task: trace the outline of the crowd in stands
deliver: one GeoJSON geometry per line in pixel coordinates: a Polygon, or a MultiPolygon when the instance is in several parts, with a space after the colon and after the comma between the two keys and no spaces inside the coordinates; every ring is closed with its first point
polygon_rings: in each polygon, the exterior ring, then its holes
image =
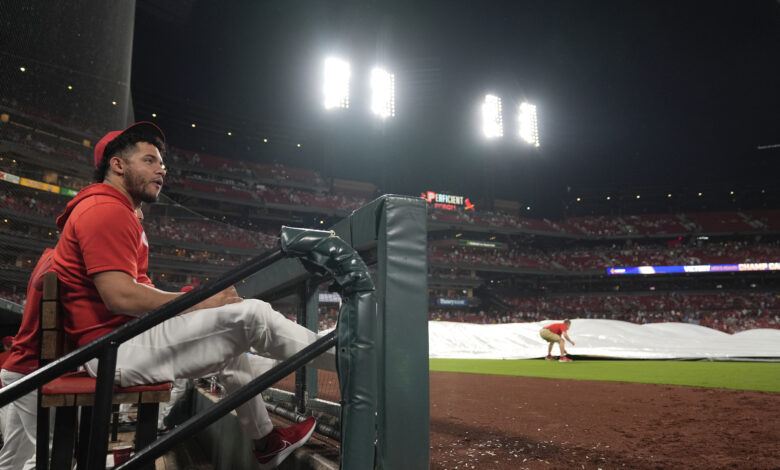
{"type": "Polygon", "coordinates": [[[174,219],[167,217],[156,217],[144,220],[144,227],[150,240],[156,237],[164,239],[201,244],[240,248],[254,248],[263,244],[268,237],[264,233],[256,232],[256,239],[250,236],[249,232],[226,224],[220,224],[211,220],[190,220],[174,219]]]}
{"type": "Polygon", "coordinates": [[[248,257],[234,254],[230,254],[186,248],[165,246],[150,246],[150,257],[155,261],[165,260],[180,261],[184,260],[190,262],[229,266],[235,266],[243,262],[247,261],[248,257]]]}
{"type": "Polygon", "coordinates": [[[46,155],[59,159],[66,159],[76,164],[85,165],[90,165],[89,150],[79,143],[71,144],[66,143],[48,133],[40,133],[32,131],[27,132],[23,132],[8,126],[3,126],[0,135],[0,139],[11,142],[24,145],[42,154],[46,155]]]}
{"type": "Polygon", "coordinates": [[[369,199],[351,197],[343,194],[335,193],[318,193],[299,190],[291,188],[277,188],[273,189],[264,187],[260,191],[259,196],[261,199],[270,203],[326,208],[350,211],[354,210],[368,203],[369,199]]]}
{"type": "Polygon", "coordinates": [[[64,209],[65,205],[65,201],[59,202],[49,201],[31,194],[12,191],[10,185],[0,185],[0,207],[6,208],[29,215],[39,216],[52,219],[64,209]]]}
{"type": "Polygon", "coordinates": [[[270,187],[260,183],[250,185],[247,181],[225,180],[215,180],[211,178],[204,178],[196,173],[185,177],[166,177],[166,185],[171,188],[182,188],[206,194],[218,194],[237,199],[242,199],[276,204],[336,209],[347,211],[352,211],[370,202],[365,198],[359,198],[338,193],[321,191],[317,192],[309,191],[288,187],[270,187]]]}
{"type": "Polygon", "coordinates": [[[0,155],[0,171],[12,175],[37,181],[40,181],[70,189],[77,190],[89,184],[91,180],[76,176],[61,174],[48,168],[43,168],[40,166],[28,163],[23,160],[24,157],[0,155]]]}
{"type": "MultiPolygon", "coordinates": [[[[762,239],[674,243],[642,242],[625,243],[608,241],[595,245],[583,246],[589,238],[665,235],[669,238],[708,233],[761,233],[780,230],[780,210],[574,217],[559,221],[529,218],[497,211],[449,211],[431,208],[428,216],[432,223],[487,227],[567,236],[578,240],[575,247],[565,243],[529,246],[508,239],[502,248],[480,248],[460,246],[456,243],[430,245],[428,258],[433,264],[468,267],[461,273],[438,270],[434,276],[456,279],[472,266],[504,267],[554,271],[587,271],[619,266],[713,264],[780,261],[780,243],[775,236],[762,239]]],[[[613,318],[639,323],[662,321],[687,321],[731,332],[748,328],[767,327],[778,328],[779,299],[769,294],[724,294],[631,296],[580,296],[545,298],[509,298],[504,301],[510,308],[477,312],[461,309],[431,309],[431,319],[478,322],[536,321],[548,318],[613,318]]],[[[168,155],[170,169],[165,186],[190,190],[202,194],[217,194],[237,200],[261,204],[353,210],[368,203],[370,199],[329,191],[329,184],[315,170],[287,167],[278,163],[262,164],[235,160],[202,152],[171,148],[168,155]]],[[[217,247],[267,250],[278,245],[278,228],[240,227],[207,219],[188,219],[168,217],[147,217],[143,222],[149,238],[217,247]]],[[[90,168],[92,150],[77,138],[60,139],[55,134],[1,125],[0,140],[23,145],[36,152],[90,168]]],[[[3,182],[0,186],[0,208],[53,220],[62,210],[68,198],[3,182]]],[[[167,245],[152,250],[151,256],[161,259],[184,259],[201,263],[235,265],[245,261],[245,256],[225,254],[224,250],[202,251],[167,245]]],[[[43,168],[23,168],[3,162],[0,169],[20,170],[25,175],[43,174],[43,168]]],[[[23,114],[59,124],[54,116],[21,107],[23,114]]],[[[335,324],[337,312],[331,307],[325,309],[322,327],[335,324]]],[[[3,290],[0,295],[11,300],[23,300],[24,290],[3,290]]],[[[40,228],[26,227],[24,233],[35,236],[43,233],[40,228]]],[[[161,284],[177,284],[158,277],[161,284]]],[[[88,182],[74,179],[78,186],[88,182]]]]}
{"type": "Polygon", "coordinates": [[[465,225],[476,225],[573,235],[583,235],[600,237],[611,236],[656,235],[675,235],[705,233],[761,232],[780,228],[780,210],[683,213],[679,214],[645,214],[641,215],[573,217],[560,221],[552,221],[545,219],[532,219],[499,212],[482,211],[478,212],[464,212],[431,209],[428,216],[434,221],[465,225]]]}
{"type": "Polygon", "coordinates": [[[181,178],[173,176],[165,178],[165,183],[168,188],[181,188],[205,194],[217,194],[237,199],[253,200],[257,200],[255,193],[245,189],[246,185],[229,180],[214,182],[201,178],[197,175],[193,175],[189,177],[181,178]]]}
{"type": "Polygon", "coordinates": [[[0,298],[2,298],[18,304],[20,305],[24,305],[26,298],[26,292],[20,290],[20,291],[15,292],[9,289],[4,288],[0,290],[0,298]]]}
{"type": "MultiPolygon", "coordinates": [[[[171,147],[167,156],[175,163],[169,166],[169,173],[166,177],[166,185],[174,188],[178,187],[192,190],[205,194],[219,194],[237,199],[264,201],[270,203],[337,209],[352,211],[368,203],[372,197],[356,197],[328,190],[328,185],[315,170],[289,167],[279,164],[267,164],[251,163],[203,153],[199,153],[171,147]],[[191,171],[185,166],[174,165],[182,162],[192,167],[197,167],[201,171],[191,171]],[[286,186],[296,182],[300,187],[316,189],[309,190],[286,186]],[[215,172],[203,174],[202,169],[209,169],[215,172]]],[[[91,164],[90,154],[91,149],[79,144],[67,145],[47,135],[30,132],[25,133],[3,125],[0,139],[25,145],[38,152],[57,158],[65,157],[85,166],[91,164]]],[[[89,182],[76,179],[69,181],[68,187],[78,190],[89,182]]]]}
{"type": "Polygon", "coordinates": [[[457,246],[429,246],[429,260],[433,263],[442,263],[469,266],[483,266],[525,268],[547,270],[567,270],[572,271],[603,270],[609,267],[729,264],[771,262],[780,261],[780,242],[776,241],[757,242],[742,240],[731,240],[722,242],[712,241],[704,243],[666,245],[649,243],[644,244],[636,243],[629,246],[599,246],[546,249],[511,244],[505,249],[491,249],[457,246]]]}
{"type": "Polygon", "coordinates": [[[183,163],[191,167],[200,167],[221,172],[231,173],[242,179],[271,181],[282,184],[292,182],[300,183],[310,187],[324,187],[328,185],[316,171],[309,169],[287,167],[279,163],[263,164],[236,160],[201,152],[197,152],[171,147],[168,151],[168,156],[174,163],[183,163]]]}
{"type": "MultiPolygon", "coordinates": [[[[166,184],[170,187],[188,188],[204,194],[220,194],[237,199],[264,201],[268,203],[337,209],[351,211],[367,203],[371,197],[356,197],[329,191],[327,182],[314,170],[288,167],[280,164],[263,164],[241,161],[200,152],[171,148],[168,155],[172,162],[166,184]]],[[[449,211],[431,208],[430,219],[434,221],[572,235],[611,236],[711,233],[757,232],[780,229],[780,210],[714,212],[612,216],[573,217],[562,221],[526,218],[497,211],[449,211]]],[[[6,125],[1,128],[0,139],[21,143],[39,152],[58,158],[67,158],[89,166],[91,149],[71,139],[64,141],[48,133],[24,132],[6,125]]]]}
{"type": "Polygon", "coordinates": [[[335,328],[338,320],[338,316],[339,310],[337,306],[329,305],[319,305],[319,320],[318,331],[321,331],[330,329],[335,328]]]}
{"type": "Polygon", "coordinates": [[[429,247],[428,253],[429,261],[433,263],[437,263],[484,266],[519,267],[550,269],[549,260],[541,258],[545,255],[529,250],[524,254],[514,249],[502,250],[498,249],[488,250],[463,247],[429,247]]]}

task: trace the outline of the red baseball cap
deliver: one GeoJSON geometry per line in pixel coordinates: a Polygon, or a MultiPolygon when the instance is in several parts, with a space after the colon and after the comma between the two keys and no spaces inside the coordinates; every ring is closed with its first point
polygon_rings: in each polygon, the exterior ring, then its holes
{"type": "Polygon", "coordinates": [[[146,131],[155,134],[165,143],[165,136],[161,129],[154,123],[146,121],[142,121],[133,124],[122,131],[112,131],[106,134],[95,146],[94,161],[96,169],[98,167],[103,157],[104,152],[107,145],[116,138],[126,132],[132,129],[146,131]]]}

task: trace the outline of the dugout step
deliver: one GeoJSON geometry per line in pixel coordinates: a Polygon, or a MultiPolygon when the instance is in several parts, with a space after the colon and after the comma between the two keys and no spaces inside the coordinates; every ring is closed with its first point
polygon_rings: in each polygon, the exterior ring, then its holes
{"type": "MultiPolygon", "coordinates": [[[[238,423],[235,410],[197,434],[195,439],[211,464],[214,470],[256,469],[257,465],[251,452],[252,444],[244,435],[238,423]]],[[[279,466],[279,470],[339,470],[339,443],[315,433],[305,445],[298,449],[279,466]]],[[[203,411],[219,400],[218,396],[200,388],[194,387],[191,413],[194,415],[203,411]]],[[[280,426],[289,426],[291,423],[271,413],[271,418],[274,424],[280,426]]]]}

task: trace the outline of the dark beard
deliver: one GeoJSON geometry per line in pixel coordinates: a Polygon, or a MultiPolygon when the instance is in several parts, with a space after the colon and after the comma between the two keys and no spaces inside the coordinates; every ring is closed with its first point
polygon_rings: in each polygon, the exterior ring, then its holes
{"type": "Polygon", "coordinates": [[[153,203],[157,202],[160,193],[149,193],[143,191],[144,185],[142,180],[133,173],[129,171],[126,175],[128,185],[128,192],[133,199],[147,203],[153,203]]]}
{"type": "MultiPolygon", "coordinates": [[[[139,200],[145,203],[153,203],[157,202],[159,198],[159,194],[158,194],[139,193],[141,194],[138,194],[138,200],[139,200]]],[[[136,197],[135,195],[132,196],[136,197]]]]}

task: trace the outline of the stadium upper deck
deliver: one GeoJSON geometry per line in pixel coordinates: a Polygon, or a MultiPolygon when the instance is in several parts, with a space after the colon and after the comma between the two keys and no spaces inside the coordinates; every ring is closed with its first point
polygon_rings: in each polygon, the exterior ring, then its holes
{"type": "MultiPolygon", "coordinates": [[[[770,262],[780,261],[780,209],[574,217],[557,221],[495,211],[454,211],[431,208],[429,215],[430,242],[429,251],[431,298],[466,298],[472,310],[490,304],[490,298],[480,299],[479,287],[496,283],[513,286],[512,278],[533,276],[549,274],[603,277],[605,267],[620,266],[770,262]]],[[[149,208],[144,224],[153,245],[150,270],[155,283],[173,286],[203,280],[274,246],[279,224],[326,227],[376,196],[373,184],[327,180],[314,170],[241,162],[223,157],[173,148],[168,155],[169,170],[164,201],[149,208]],[[203,277],[193,277],[192,272],[201,272],[203,277]]],[[[90,138],[25,113],[11,116],[7,110],[0,126],[0,196],[3,220],[0,226],[0,255],[2,259],[5,298],[19,299],[31,265],[44,247],[53,245],[59,235],[52,221],[70,198],[69,194],[90,183],[90,138]],[[56,193],[51,191],[54,185],[64,189],[56,193]]]]}

